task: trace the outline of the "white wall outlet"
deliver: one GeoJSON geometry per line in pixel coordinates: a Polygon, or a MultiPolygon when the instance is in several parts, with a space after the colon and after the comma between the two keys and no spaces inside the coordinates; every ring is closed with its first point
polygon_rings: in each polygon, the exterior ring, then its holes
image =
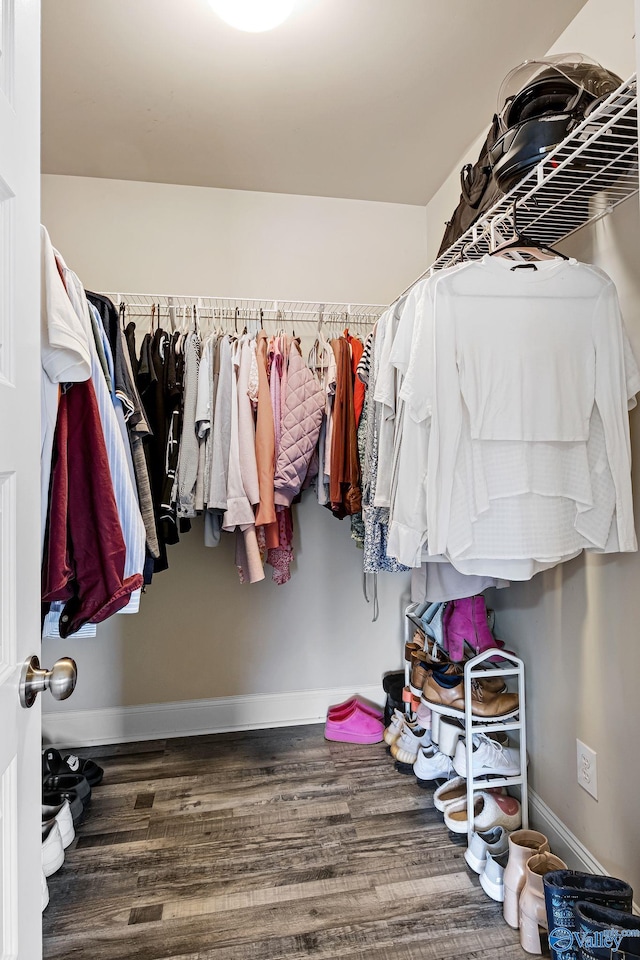
{"type": "Polygon", "coordinates": [[[590,748],[577,738],[577,778],[578,784],[586,790],[593,798],[597,800],[597,753],[590,748]]]}

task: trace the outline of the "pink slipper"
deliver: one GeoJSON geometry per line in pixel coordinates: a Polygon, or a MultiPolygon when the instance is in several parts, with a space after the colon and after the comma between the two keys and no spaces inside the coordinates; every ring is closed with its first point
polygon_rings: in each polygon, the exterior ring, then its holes
{"type": "Polygon", "coordinates": [[[355,705],[359,705],[359,708],[382,722],[384,714],[381,710],[365,701],[357,695],[355,695],[344,702],[329,707],[327,713],[332,719],[336,719],[336,714],[345,715],[351,711],[355,705]]]}
{"type": "Polygon", "coordinates": [[[364,744],[370,744],[382,742],[384,730],[383,723],[360,708],[360,704],[356,703],[349,713],[337,719],[327,718],[324,735],[326,740],[364,744]]]}

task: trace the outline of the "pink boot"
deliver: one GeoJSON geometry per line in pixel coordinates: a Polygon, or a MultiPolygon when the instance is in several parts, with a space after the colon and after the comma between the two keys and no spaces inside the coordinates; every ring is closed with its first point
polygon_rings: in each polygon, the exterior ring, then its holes
{"type": "Polygon", "coordinates": [[[488,624],[485,602],[483,595],[477,595],[472,597],[452,601],[447,606],[444,616],[444,634],[445,646],[451,659],[455,661],[461,661],[464,657],[465,642],[471,647],[475,656],[487,649],[497,646],[488,624]]]}
{"type": "Polygon", "coordinates": [[[384,728],[382,722],[362,709],[359,703],[356,703],[347,714],[340,714],[334,719],[331,715],[327,717],[324,736],[326,740],[365,744],[371,744],[383,741],[384,728]]]}

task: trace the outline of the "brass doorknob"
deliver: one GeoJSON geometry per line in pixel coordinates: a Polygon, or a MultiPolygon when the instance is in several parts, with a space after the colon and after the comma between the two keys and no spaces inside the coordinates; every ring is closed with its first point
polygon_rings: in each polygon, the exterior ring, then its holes
{"type": "Polygon", "coordinates": [[[74,691],[77,679],[77,666],[73,659],[66,657],[60,659],[56,662],[51,670],[41,669],[38,657],[34,655],[24,662],[22,669],[19,692],[21,706],[27,708],[32,707],[38,694],[48,689],[56,700],[66,700],[74,691]]]}

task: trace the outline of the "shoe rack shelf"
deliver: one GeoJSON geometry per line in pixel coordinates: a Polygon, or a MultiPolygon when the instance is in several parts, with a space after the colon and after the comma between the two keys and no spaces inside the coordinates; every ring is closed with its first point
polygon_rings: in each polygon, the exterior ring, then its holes
{"type": "Polygon", "coordinates": [[[481,789],[520,786],[522,828],[527,829],[529,825],[526,732],[525,674],[523,661],[514,655],[498,648],[486,650],[465,663],[464,672],[465,705],[464,728],[466,748],[466,769],[468,838],[470,844],[474,828],[474,818],[471,814],[474,808],[474,792],[481,789]],[[490,733],[498,731],[510,732],[517,731],[519,735],[520,775],[505,777],[473,778],[473,735],[480,733],[490,733]],[[472,686],[474,681],[491,677],[516,677],[518,690],[518,713],[514,718],[488,723],[475,717],[472,712],[472,686]],[[490,659],[500,657],[500,667],[487,663],[490,659]]]}

